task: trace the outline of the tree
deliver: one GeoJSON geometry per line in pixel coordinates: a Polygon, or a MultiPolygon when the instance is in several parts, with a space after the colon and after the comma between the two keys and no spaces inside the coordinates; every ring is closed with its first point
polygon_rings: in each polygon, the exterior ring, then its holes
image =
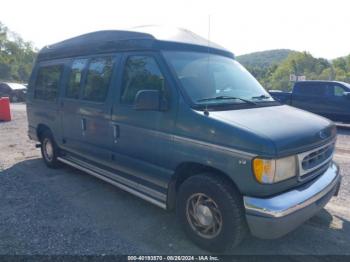
{"type": "MultiPolygon", "coordinates": [[[[307,80],[336,80],[350,82],[350,55],[329,61],[322,58],[316,58],[307,52],[299,52],[291,51],[287,57],[277,64],[266,66],[262,66],[254,65],[252,57],[250,55],[250,63],[247,68],[259,81],[267,90],[272,89],[276,89],[288,91],[291,90],[293,84],[290,80],[290,75],[301,75],[305,76],[307,80]]],[[[258,58],[259,65],[261,65],[261,54],[258,58]]],[[[271,50],[269,54],[271,55],[271,50]]]]}
{"type": "Polygon", "coordinates": [[[10,31],[7,27],[0,22],[0,80],[4,81],[8,81],[27,82],[29,78],[36,55],[37,51],[30,42],[25,42],[20,36],[15,33],[10,31]]]}

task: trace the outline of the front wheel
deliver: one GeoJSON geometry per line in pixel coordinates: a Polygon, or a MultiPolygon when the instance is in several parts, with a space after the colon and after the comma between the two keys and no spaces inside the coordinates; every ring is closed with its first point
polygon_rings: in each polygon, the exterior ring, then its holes
{"type": "Polygon", "coordinates": [[[43,159],[46,165],[51,168],[57,168],[60,166],[60,162],[57,159],[57,158],[59,154],[59,149],[56,144],[50,131],[44,131],[44,132],[41,136],[41,151],[43,159]]]}
{"type": "Polygon", "coordinates": [[[221,251],[238,245],[242,240],[246,232],[246,223],[244,217],[244,213],[241,196],[235,189],[222,179],[210,174],[201,174],[190,177],[181,185],[178,196],[177,203],[177,216],[185,231],[189,238],[202,248],[214,251],[221,251]]]}

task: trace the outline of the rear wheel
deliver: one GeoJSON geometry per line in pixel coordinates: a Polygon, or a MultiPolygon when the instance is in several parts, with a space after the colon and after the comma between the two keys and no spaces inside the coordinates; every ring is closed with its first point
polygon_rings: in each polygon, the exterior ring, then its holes
{"type": "Polygon", "coordinates": [[[50,131],[47,130],[46,129],[40,137],[41,145],[41,151],[43,159],[46,165],[51,168],[56,168],[60,166],[60,162],[57,159],[57,158],[59,154],[59,149],[54,140],[52,135],[50,131]]]}
{"type": "Polygon", "coordinates": [[[181,185],[178,196],[177,203],[177,216],[189,238],[202,248],[214,251],[221,251],[238,245],[242,240],[246,233],[246,223],[244,217],[244,212],[240,195],[236,190],[223,180],[210,174],[201,174],[189,178],[181,185]]]}

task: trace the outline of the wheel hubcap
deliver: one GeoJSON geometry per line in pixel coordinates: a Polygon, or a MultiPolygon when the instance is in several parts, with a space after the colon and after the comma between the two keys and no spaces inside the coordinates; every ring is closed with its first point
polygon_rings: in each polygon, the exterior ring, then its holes
{"type": "Polygon", "coordinates": [[[198,219],[201,224],[205,226],[208,226],[213,223],[213,215],[210,209],[206,206],[202,205],[198,205],[195,209],[194,215],[195,213],[195,215],[198,219]]]}
{"type": "Polygon", "coordinates": [[[52,144],[50,140],[49,139],[45,139],[44,142],[44,153],[45,157],[48,161],[52,161],[54,153],[52,144]]]}
{"type": "Polygon", "coordinates": [[[207,238],[213,238],[217,236],[221,232],[222,226],[222,216],[217,204],[213,199],[206,195],[202,193],[194,194],[188,199],[186,207],[186,213],[187,219],[191,227],[196,233],[202,237],[207,238]]]}

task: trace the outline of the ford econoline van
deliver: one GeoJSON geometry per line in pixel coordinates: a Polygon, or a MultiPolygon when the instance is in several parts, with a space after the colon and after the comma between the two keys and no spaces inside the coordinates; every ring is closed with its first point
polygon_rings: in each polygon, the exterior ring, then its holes
{"type": "Polygon", "coordinates": [[[48,167],[55,168],[64,163],[99,178],[166,210],[175,210],[179,220],[188,236],[198,245],[206,249],[217,251],[238,245],[247,233],[262,238],[278,238],[293,230],[318,212],[338,191],[341,177],[337,166],[332,160],[335,147],[336,127],[332,122],[322,117],[277,102],[264,89],[236,60],[231,52],[186,30],[159,30],[155,27],[137,29],[133,31],[102,31],[86,34],[45,47],[39,53],[29,83],[27,109],[30,139],[39,141],[43,159],[48,167]]]}

